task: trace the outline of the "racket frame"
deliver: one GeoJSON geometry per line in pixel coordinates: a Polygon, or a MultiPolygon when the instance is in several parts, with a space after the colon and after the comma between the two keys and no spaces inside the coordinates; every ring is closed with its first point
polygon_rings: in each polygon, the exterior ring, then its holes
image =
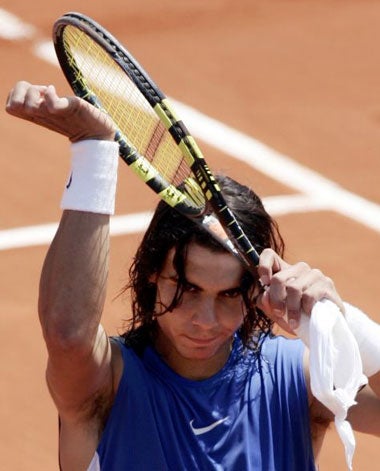
{"type": "Polygon", "coordinates": [[[233,213],[226,203],[221,190],[208,166],[200,149],[182,121],[178,117],[169,101],[138,62],[120,43],[112,34],[95,21],[81,13],[69,12],[58,19],[55,23],[53,29],[53,38],[56,54],[62,70],[68,82],[76,95],[106,112],[95,95],[91,93],[85,85],[85,80],[78,80],[77,75],[82,75],[74,60],[69,63],[63,39],[64,30],[66,26],[75,27],[87,35],[105,51],[129,78],[139,90],[166,128],[180,149],[185,160],[195,176],[198,185],[202,191],[207,204],[201,209],[188,204],[182,192],[164,179],[145,157],[139,154],[137,150],[120,131],[116,132],[115,139],[119,144],[121,157],[149,187],[170,205],[186,216],[200,224],[214,237],[236,256],[253,272],[259,263],[259,255],[238,223],[233,213]]]}

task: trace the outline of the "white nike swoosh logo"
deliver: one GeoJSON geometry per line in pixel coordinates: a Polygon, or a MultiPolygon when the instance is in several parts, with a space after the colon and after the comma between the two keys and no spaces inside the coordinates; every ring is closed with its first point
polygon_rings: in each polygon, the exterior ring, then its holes
{"type": "Polygon", "coordinates": [[[192,430],[195,435],[200,435],[206,433],[210,431],[222,423],[226,421],[229,417],[228,415],[227,417],[220,419],[216,421],[205,427],[197,428],[196,429],[193,425],[194,420],[191,420],[190,422],[190,426],[192,430]]]}

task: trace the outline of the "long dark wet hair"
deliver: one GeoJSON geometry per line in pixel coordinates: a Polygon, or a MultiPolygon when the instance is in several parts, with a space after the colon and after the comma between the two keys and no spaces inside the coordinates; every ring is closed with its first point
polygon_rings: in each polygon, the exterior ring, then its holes
{"type": "MultiPolygon", "coordinates": [[[[226,250],[202,228],[162,201],[158,205],[149,226],[137,251],[129,272],[130,280],[122,292],[130,291],[132,302],[132,317],[123,336],[127,344],[141,352],[153,339],[157,330],[155,309],[156,297],[156,284],[151,281],[154,275],[160,273],[170,249],[175,248],[175,253],[173,263],[178,275],[178,283],[176,293],[170,305],[165,307],[165,312],[171,311],[180,303],[186,280],[185,272],[187,248],[190,243],[195,243],[216,252],[221,252],[226,250]]],[[[226,176],[218,176],[217,179],[226,201],[244,231],[259,253],[266,248],[271,248],[282,257],[284,252],[284,242],[279,232],[277,224],[265,210],[261,200],[251,189],[226,176]]],[[[251,346],[260,333],[269,334],[272,328],[272,321],[256,306],[253,287],[258,283],[258,277],[246,270],[241,283],[242,295],[246,313],[239,333],[245,346],[251,346]]]]}

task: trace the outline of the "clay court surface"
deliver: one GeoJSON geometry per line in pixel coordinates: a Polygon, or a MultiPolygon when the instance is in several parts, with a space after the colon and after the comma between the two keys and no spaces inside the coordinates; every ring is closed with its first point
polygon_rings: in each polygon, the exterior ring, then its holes
{"type": "MultiPolygon", "coordinates": [[[[42,84],[54,83],[61,93],[70,93],[59,68],[49,61],[49,48],[43,49],[50,40],[52,23],[63,13],[74,10],[91,16],[108,28],[126,45],[168,95],[200,112],[199,116],[189,115],[188,127],[197,137],[212,168],[226,172],[255,188],[276,217],[287,243],[287,256],[290,261],[303,260],[319,267],[334,280],[343,298],[359,305],[379,321],[380,211],[380,75],[379,48],[380,2],[360,0],[269,0],[171,0],[49,1],[2,0],[0,7],[23,22],[19,27],[5,18],[0,26],[1,103],[5,104],[8,90],[20,79],[42,84]],[[241,132],[236,145],[226,147],[236,136],[235,131],[241,132]]],[[[59,202],[68,171],[68,144],[64,138],[0,112],[1,153],[0,196],[0,286],[1,332],[0,441],[1,469],[16,471],[57,471],[57,418],[44,381],[46,355],[37,317],[37,296],[39,275],[53,224],[60,220],[59,202]]],[[[128,303],[115,297],[127,276],[127,268],[143,229],[127,234],[113,235],[110,282],[104,323],[111,334],[117,332],[128,315],[128,303]]],[[[123,165],[120,170],[116,217],[151,212],[157,199],[123,165]]],[[[354,461],[356,471],[373,471],[379,468],[380,441],[357,433],[357,448],[354,461]]],[[[345,470],[343,448],[332,429],[322,456],[321,471],[345,470]]]]}

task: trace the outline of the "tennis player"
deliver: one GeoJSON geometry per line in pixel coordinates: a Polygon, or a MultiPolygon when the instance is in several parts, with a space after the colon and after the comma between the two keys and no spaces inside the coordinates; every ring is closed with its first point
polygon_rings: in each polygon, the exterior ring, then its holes
{"type": "Polygon", "coordinates": [[[358,392],[356,405],[350,409],[349,420],[355,430],[380,436],[380,327],[359,310],[341,300],[332,281],[321,272],[303,263],[289,265],[283,258],[284,245],[276,225],[252,190],[227,177],[219,177],[227,202],[261,255],[257,274],[248,273],[236,258],[227,252],[198,227],[161,201],[130,268],[130,281],[125,288],[132,296],[132,319],[122,335],[110,338],[101,324],[106,293],[109,256],[109,219],[114,210],[118,156],[113,125],[102,113],[78,98],[58,96],[53,86],[39,86],[19,81],[8,95],[7,111],[11,114],[36,123],[68,137],[71,141],[72,173],[65,187],[61,205],[63,212],[58,230],[45,259],[40,281],[39,314],[48,352],[47,383],[60,417],[59,452],[61,469],[65,471],[94,470],[110,471],[137,470],[315,471],[325,434],[332,417],[331,413],[312,396],[309,377],[308,352],[299,339],[272,335],[274,322],[292,333],[298,324],[301,311],[309,315],[316,302],[326,297],[338,305],[358,343],[369,385],[358,392]]]}

